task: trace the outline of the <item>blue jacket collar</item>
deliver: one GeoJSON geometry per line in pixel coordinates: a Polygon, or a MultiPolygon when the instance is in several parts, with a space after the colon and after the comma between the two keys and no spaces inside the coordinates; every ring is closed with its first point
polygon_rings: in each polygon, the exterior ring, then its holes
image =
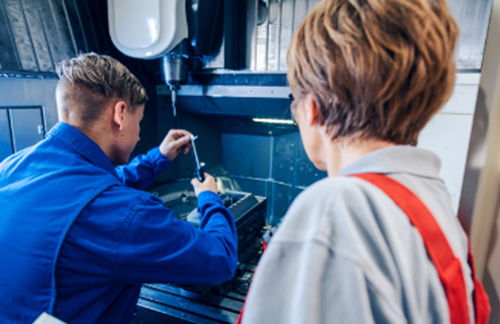
{"type": "Polygon", "coordinates": [[[59,122],[51,129],[46,138],[53,138],[66,144],[67,147],[76,153],[80,155],[96,166],[109,172],[118,179],[119,178],[112,163],[106,155],[98,145],[81,131],[74,127],[63,122],[59,122]]]}

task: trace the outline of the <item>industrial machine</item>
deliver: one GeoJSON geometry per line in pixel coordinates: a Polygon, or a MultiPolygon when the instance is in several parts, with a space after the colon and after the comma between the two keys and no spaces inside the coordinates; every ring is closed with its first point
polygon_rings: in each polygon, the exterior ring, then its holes
{"type": "Polygon", "coordinates": [[[131,57],[142,59],[160,59],[161,78],[170,88],[174,118],[177,114],[176,109],[177,93],[181,85],[187,84],[188,70],[197,65],[203,57],[210,56],[219,50],[222,42],[222,36],[223,0],[203,0],[199,1],[187,0],[162,1],[158,0],[147,1],[132,0],[108,0],[108,6],[109,28],[111,39],[116,47],[125,54],[131,57]]]}
{"type": "MultiPolygon", "coordinates": [[[[257,262],[262,252],[261,238],[266,227],[266,198],[247,192],[238,191],[241,187],[235,179],[229,176],[227,171],[220,165],[208,170],[216,178],[219,194],[225,206],[230,210],[235,222],[238,236],[238,268],[233,279],[217,285],[209,286],[179,286],[164,284],[145,284],[141,291],[133,323],[158,323],[162,322],[183,323],[235,323],[249,289],[257,262]]],[[[193,227],[199,227],[201,220],[201,215],[197,208],[197,198],[188,178],[171,181],[150,188],[151,192],[161,198],[164,206],[172,210],[178,218],[190,223],[193,227]]],[[[205,180],[203,165],[199,158],[195,143],[198,136],[191,136],[190,140],[195,166],[193,173],[201,183],[205,180]]]]}
{"type": "MultiPolygon", "coordinates": [[[[230,281],[214,286],[179,286],[163,284],[147,284],[143,286],[137,306],[134,323],[161,323],[165,322],[174,323],[235,323],[251,283],[255,268],[262,251],[261,237],[264,231],[266,208],[266,198],[246,192],[227,190],[239,186],[235,179],[227,176],[227,171],[219,166],[209,171],[217,177],[221,197],[225,205],[231,212],[235,220],[238,237],[238,267],[235,277],[230,281]]],[[[172,209],[177,217],[190,223],[197,228],[200,222],[200,216],[196,206],[197,200],[188,179],[160,185],[151,189],[151,192],[161,198],[165,207],[172,209]]]]}
{"type": "MultiPolygon", "coordinates": [[[[167,285],[144,285],[138,304],[136,323],[159,323],[167,320],[194,323],[233,322],[243,303],[245,290],[258,259],[261,234],[256,230],[264,216],[266,225],[277,224],[295,198],[304,188],[327,175],[315,169],[305,154],[297,129],[290,120],[289,99],[290,90],[286,82],[286,54],[294,29],[319,0],[147,0],[59,0],[0,0],[0,160],[38,141],[57,121],[54,95],[57,79],[54,72],[56,64],[81,52],[94,52],[111,55],[121,61],[141,80],[149,95],[139,143],[133,155],[144,153],[161,141],[170,128],[185,128],[199,135],[195,145],[208,173],[216,176],[222,196],[237,218],[247,219],[245,215],[262,215],[251,219],[249,227],[239,224],[239,231],[252,233],[241,237],[239,273],[231,282],[212,287],[178,287],[167,285]]],[[[441,175],[450,192],[453,205],[471,237],[477,268],[492,302],[492,322],[500,321],[500,283],[495,271],[498,241],[498,141],[494,131],[498,122],[498,48],[500,0],[448,0],[449,7],[461,30],[456,59],[458,72],[455,91],[448,104],[430,122],[419,137],[419,146],[434,151],[443,161],[441,175]]],[[[195,200],[188,183],[197,167],[192,155],[176,157],[171,170],[161,175],[149,190],[161,197],[166,205],[174,209],[177,216],[196,225],[195,200]]]]}

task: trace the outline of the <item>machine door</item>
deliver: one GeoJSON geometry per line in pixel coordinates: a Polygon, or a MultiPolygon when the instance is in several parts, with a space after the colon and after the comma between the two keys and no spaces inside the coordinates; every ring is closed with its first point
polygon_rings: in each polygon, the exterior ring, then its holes
{"type": "Polygon", "coordinates": [[[4,159],[8,156],[25,148],[35,144],[44,138],[44,125],[42,107],[17,107],[13,108],[7,107],[5,108],[0,108],[0,161],[4,159]]]}

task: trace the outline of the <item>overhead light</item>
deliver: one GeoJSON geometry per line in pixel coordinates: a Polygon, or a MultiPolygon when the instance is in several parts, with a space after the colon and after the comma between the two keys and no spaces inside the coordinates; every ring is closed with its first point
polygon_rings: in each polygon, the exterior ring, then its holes
{"type": "Polygon", "coordinates": [[[261,118],[253,118],[252,120],[255,122],[265,123],[280,124],[284,124],[293,125],[296,123],[292,120],[282,119],[261,118]]]}

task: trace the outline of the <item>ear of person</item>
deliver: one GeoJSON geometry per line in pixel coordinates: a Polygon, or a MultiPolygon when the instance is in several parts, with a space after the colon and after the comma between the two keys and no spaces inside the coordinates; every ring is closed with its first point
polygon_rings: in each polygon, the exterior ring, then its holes
{"type": "Polygon", "coordinates": [[[121,134],[119,135],[123,136],[124,121],[125,117],[126,104],[125,102],[120,100],[115,103],[113,107],[113,120],[116,125],[117,125],[119,130],[121,134]]]}
{"type": "Polygon", "coordinates": [[[312,126],[316,126],[321,124],[321,118],[320,114],[319,109],[312,95],[308,94],[305,98],[306,120],[308,125],[312,127],[312,126]]]}

